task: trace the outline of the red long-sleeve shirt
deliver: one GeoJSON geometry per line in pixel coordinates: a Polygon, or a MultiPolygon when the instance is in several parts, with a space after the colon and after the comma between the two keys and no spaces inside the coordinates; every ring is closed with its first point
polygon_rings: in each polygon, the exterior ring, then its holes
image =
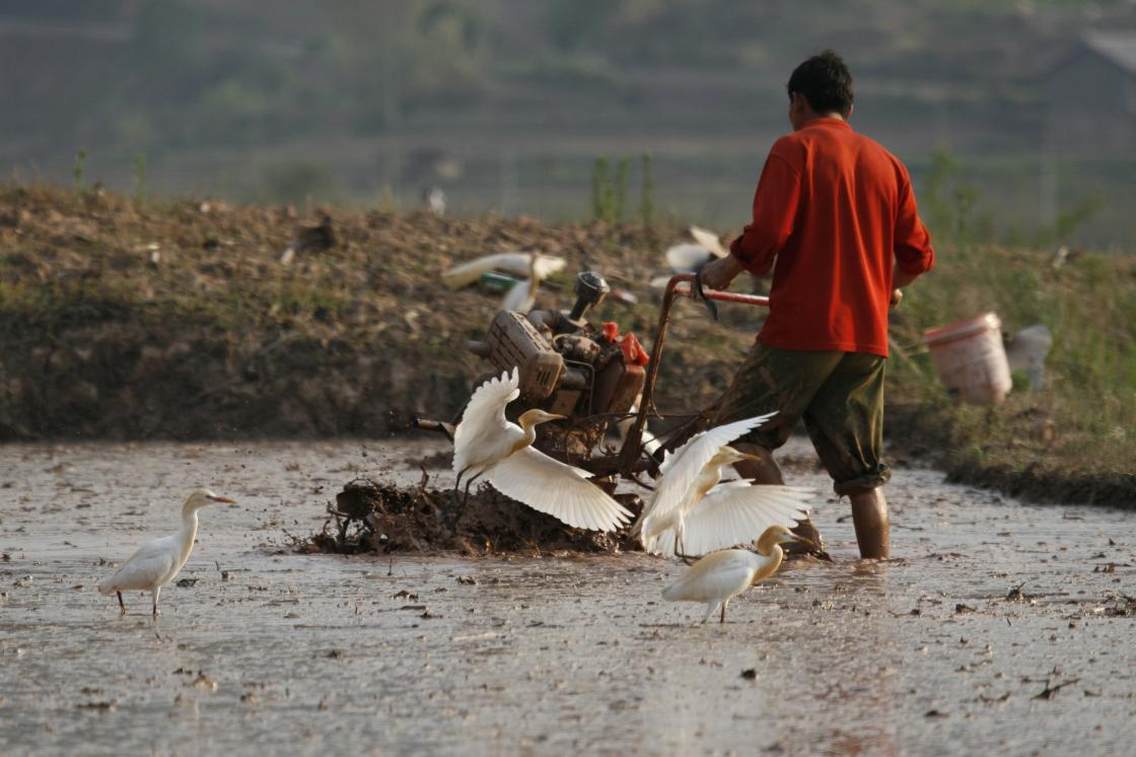
{"type": "Polygon", "coordinates": [[[761,277],[773,270],[769,316],[757,338],[771,347],[800,350],[834,350],[888,355],[887,319],[895,265],[909,275],[929,271],[935,261],[929,234],[918,216],[915,199],[906,167],[878,143],[854,132],[846,121],[823,117],[776,141],[768,156],[754,197],[753,221],[731,245],[731,253],[751,272],[761,277]]]}

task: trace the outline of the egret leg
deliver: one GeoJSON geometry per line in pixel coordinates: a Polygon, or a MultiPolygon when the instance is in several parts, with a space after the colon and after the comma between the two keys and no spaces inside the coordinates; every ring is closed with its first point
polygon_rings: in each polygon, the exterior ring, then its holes
{"type": "Polygon", "coordinates": [[[461,481],[463,477],[470,468],[467,466],[458,472],[453,490],[453,495],[454,505],[458,504],[458,499],[461,488],[461,481]]]}
{"type": "Polygon", "coordinates": [[[715,612],[721,604],[716,602],[708,604],[708,608],[706,613],[701,622],[704,625],[708,620],[715,612]]]}
{"type": "Polygon", "coordinates": [[[152,594],[153,598],[152,613],[153,618],[157,618],[159,614],[158,605],[158,600],[160,592],[161,587],[159,586],[153,590],[152,594]]]}
{"type": "Polygon", "coordinates": [[[681,559],[684,563],[689,566],[696,562],[698,558],[686,554],[685,546],[683,540],[684,532],[680,531],[676,535],[675,555],[681,559]]]}
{"type": "Polygon", "coordinates": [[[449,527],[451,531],[456,530],[456,526],[460,516],[459,508],[464,507],[464,502],[461,498],[461,487],[462,479],[468,472],[471,466],[467,466],[457,473],[457,475],[452,493],[452,516],[449,520],[449,527]]]}
{"type": "Polygon", "coordinates": [[[467,481],[465,488],[464,496],[462,500],[462,507],[464,508],[467,504],[470,493],[470,488],[481,476],[484,471],[481,471],[467,481]]]}
{"type": "Polygon", "coordinates": [[[120,607],[120,615],[125,615],[127,611],[126,610],[123,599],[121,591],[116,591],[117,596],[120,607]]]}
{"type": "Polygon", "coordinates": [[[721,608],[720,620],[720,624],[724,624],[725,620],[726,608],[727,610],[729,600],[727,599],[722,603],[721,608]]]}

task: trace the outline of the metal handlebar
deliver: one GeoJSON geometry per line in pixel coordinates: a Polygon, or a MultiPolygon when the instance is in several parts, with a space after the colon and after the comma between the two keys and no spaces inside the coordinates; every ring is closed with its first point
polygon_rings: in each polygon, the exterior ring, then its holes
{"type": "MultiPolygon", "coordinates": [[[[620,451],[621,469],[630,470],[637,460],[641,450],[642,435],[648,414],[652,407],[654,389],[666,336],[669,312],[677,296],[693,298],[692,285],[695,275],[691,273],[682,273],[671,277],[665,290],[655,338],[652,348],[644,387],[636,419],[620,451]]],[[[769,298],[764,296],[705,289],[702,295],[711,300],[769,307],[769,298]]]]}

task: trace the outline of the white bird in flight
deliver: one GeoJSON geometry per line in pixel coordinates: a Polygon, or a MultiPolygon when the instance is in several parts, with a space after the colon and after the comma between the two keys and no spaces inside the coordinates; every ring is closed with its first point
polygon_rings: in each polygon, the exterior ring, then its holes
{"type": "Polygon", "coordinates": [[[476,479],[483,477],[501,493],[534,509],[548,514],[573,527],[604,531],[614,530],[630,520],[632,514],[590,481],[591,473],[558,461],[533,448],[537,424],[565,418],[539,409],[531,409],[521,414],[516,425],[505,418],[505,406],[519,396],[519,375],[515,366],[511,375],[507,372],[482,384],[473,394],[454,433],[453,469],[457,476],[455,490],[460,488],[464,477],[466,495],[476,479]]]}
{"type": "MultiPolygon", "coordinates": [[[[715,232],[693,225],[689,227],[689,232],[695,241],[694,243],[687,242],[671,246],[663,255],[674,273],[694,272],[713,259],[726,256],[728,252],[715,232]]],[[[653,278],[650,283],[651,288],[665,288],[672,274],[653,278]]]]}
{"type": "Polygon", "coordinates": [[[684,601],[706,603],[707,611],[701,622],[704,623],[720,608],[720,622],[724,623],[727,606],[731,599],[774,574],[782,562],[784,554],[780,544],[797,541],[816,548],[811,542],[794,534],[783,526],[775,525],[766,529],[756,541],[757,554],[746,549],[732,549],[716,551],[697,561],[681,578],[665,588],[662,593],[664,599],[670,601],[684,601]]]}
{"type": "Polygon", "coordinates": [[[520,276],[529,276],[535,266],[542,278],[547,278],[566,267],[567,261],[561,257],[537,253],[517,252],[506,252],[487,255],[468,261],[442,273],[441,277],[444,285],[453,290],[459,289],[477,282],[484,273],[496,270],[520,276]]]}
{"type": "Polygon", "coordinates": [[[190,494],[182,506],[181,524],[179,530],[173,534],[146,542],[110,576],[99,583],[98,589],[103,595],[117,594],[122,614],[127,614],[121,592],[130,590],[151,591],[153,600],[153,617],[158,617],[158,600],[161,588],[171,582],[183,568],[192,550],[198,527],[197,511],[201,508],[214,503],[236,504],[234,500],[219,496],[206,489],[197,489],[190,494]]]}
{"type": "Polygon", "coordinates": [[[523,314],[529,313],[535,304],[536,294],[543,280],[552,273],[563,268],[562,259],[535,254],[531,258],[528,280],[518,281],[506,294],[503,299],[501,305],[502,310],[519,312],[523,314]]]}
{"type": "Polygon", "coordinates": [[[666,455],[660,467],[662,475],[653,495],[633,529],[647,552],[667,556],[703,555],[718,549],[753,540],[774,524],[789,527],[807,515],[807,502],[816,494],[811,488],[780,485],[752,485],[747,480],[721,483],[722,467],[754,457],[730,447],[729,443],[761,425],[776,413],[772,413],[716,427],[695,435],[676,451],[666,455]]]}

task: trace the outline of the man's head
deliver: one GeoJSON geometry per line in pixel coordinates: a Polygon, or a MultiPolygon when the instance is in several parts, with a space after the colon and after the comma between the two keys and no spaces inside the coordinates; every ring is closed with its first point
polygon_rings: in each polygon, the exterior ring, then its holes
{"type": "Polygon", "coordinates": [[[787,87],[790,100],[789,119],[794,129],[799,129],[807,122],[817,117],[836,116],[846,119],[852,114],[853,105],[852,77],[842,59],[834,51],[826,50],[800,64],[791,74],[787,87]]]}

